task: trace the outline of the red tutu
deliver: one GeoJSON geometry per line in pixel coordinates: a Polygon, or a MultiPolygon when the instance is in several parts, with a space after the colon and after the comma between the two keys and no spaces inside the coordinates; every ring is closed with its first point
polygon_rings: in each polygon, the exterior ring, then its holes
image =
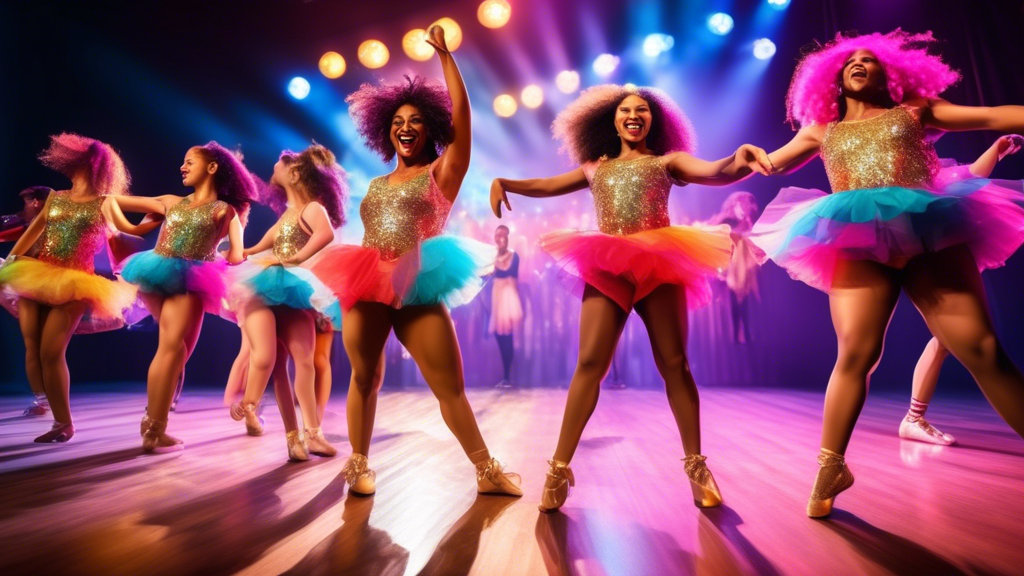
{"type": "Polygon", "coordinates": [[[586,285],[591,285],[627,311],[659,286],[669,284],[685,287],[688,307],[693,309],[706,305],[711,299],[710,279],[729,266],[732,245],[729,226],[711,227],[669,226],[622,236],[610,235],[595,231],[558,231],[543,235],[540,241],[541,248],[554,258],[570,289],[581,296],[586,285]]]}

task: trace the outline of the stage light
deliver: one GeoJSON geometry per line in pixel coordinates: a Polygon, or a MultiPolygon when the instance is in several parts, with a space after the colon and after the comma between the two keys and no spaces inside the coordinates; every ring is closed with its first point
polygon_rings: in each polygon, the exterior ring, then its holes
{"type": "Polygon", "coordinates": [[[534,83],[524,88],[521,93],[521,101],[525,107],[533,109],[537,108],[543,104],[544,98],[544,94],[542,88],[534,83]]]}
{"type": "Polygon", "coordinates": [[[506,118],[510,117],[516,113],[518,107],[515,99],[511,95],[503,94],[495,98],[493,105],[494,111],[499,117],[506,118]]]}
{"type": "Polygon", "coordinates": [[[597,57],[594,61],[592,66],[595,73],[601,76],[609,76],[614,72],[620,62],[620,58],[614,55],[605,53],[597,57]]]}
{"type": "Polygon", "coordinates": [[[426,42],[426,31],[422,29],[413,29],[406,33],[402,41],[403,50],[408,57],[417,61],[427,61],[433,57],[435,50],[431,45],[426,42]]]}
{"type": "Polygon", "coordinates": [[[722,12],[711,14],[707,21],[707,26],[711,32],[717,35],[726,35],[733,29],[734,23],[733,18],[729,15],[722,12]]]}
{"type": "Polygon", "coordinates": [[[767,0],[767,3],[772,7],[778,10],[782,10],[786,8],[790,4],[790,0],[767,0]]]}
{"type": "Polygon", "coordinates": [[[305,99],[309,95],[311,88],[309,83],[304,77],[294,77],[289,81],[287,88],[290,95],[297,100],[305,99]]]}
{"type": "Polygon", "coordinates": [[[477,16],[481,24],[488,28],[496,29],[504,26],[509,21],[511,13],[511,5],[505,0],[486,0],[479,5],[477,16]]]}
{"type": "Polygon", "coordinates": [[[556,77],[555,84],[559,91],[568,94],[572,93],[579,89],[580,83],[580,75],[575,71],[568,70],[560,72],[556,77]]]}
{"type": "Polygon", "coordinates": [[[437,25],[443,27],[445,34],[445,39],[448,50],[452,52],[458,49],[461,44],[463,39],[463,34],[461,28],[453,18],[444,17],[434,22],[431,26],[437,25]]]}
{"type": "Polygon", "coordinates": [[[382,67],[388,62],[390,55],[386,46],[380,41],[371,39],[363,42],[359,45],[357,52],[358,59],[366,68],[375,69],[382,67]]]}
{"type": "Polygon", "coordinates": [[[330,79],[335,79],[341,77],[345,72],[347,68],[344,58],[336,52],[330,51],[324,54],[319,61],[319,69],[324,76],[330,79]]]}
{"type": "Polygon", "coordinates": [[[766,38],[762,38],[755,41],[753,45],[753,54],[757,59],[764,60],[771,58],[776,52],[776,46],[772,41],[766,38]]]}
{"type": "Polygon", "coordinates": [[[662,53],[671,49],[674,45],[674,38],[668,34],[655,33],[647,36],[643,43],[642,49],[645,55],[649,57],[656,57],[662,53]]]}

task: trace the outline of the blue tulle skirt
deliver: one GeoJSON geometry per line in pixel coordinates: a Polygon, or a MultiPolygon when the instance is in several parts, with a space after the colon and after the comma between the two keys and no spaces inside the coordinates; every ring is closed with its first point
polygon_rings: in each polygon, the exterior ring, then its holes
{"type": "Polygon", "coordinates": [[[203,303],[205,311],[219,314],[226,291],[225,271],[227,266],[226,261],[220,259],[213,261],[201,261],[163,256],[149,250],[131,256],[125,264],[121,272],[122,279],[137,286],[140,292],[167,297],[174,295],[189,293],[199,296],[203,303]]]}
{"type": "Polygon", "coordinates": [[[252,298],[257,298],[266,306],[284,306],[301,310],[310,310],[327,319],[335,330],[341,330],[341,307],[333,292],[310,270],[302,266],[286,267],[278,264],[269,256],[253,258],[231,269],[229,276],[231,283],[227,300],[228,308],[237,314],[252,298]]]}

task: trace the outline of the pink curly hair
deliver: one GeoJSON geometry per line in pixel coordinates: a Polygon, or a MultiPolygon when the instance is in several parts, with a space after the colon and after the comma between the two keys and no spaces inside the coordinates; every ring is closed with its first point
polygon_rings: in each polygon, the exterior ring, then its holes
{"type": "Polygon", "coordinates": [[[90,184],[100,195],[127,195],[130,183],[130,174],[118,153],[109,145],[101,141],[71,133],[62,133],[51,137],[50,146],[38,156],[42,164],[70,178],[74,176],[79,170],[86,169],[89,175],[90,184]]]}
{"type": "Polygon", "coordinates": [[[390,162],[397,154],[390,138],[392,120],[398,109],[405,104],[411,104],[418,109],[426,126],[428,140],[425,151],[433,160],[440,156],[454,138],[451,100],[446,87],[441,83],[418,76],[405,76],[405,82],[372,84],[366,83],[345,99],[349,106],[349,113],[368,148],[377,153],[386,162],[390,162]]]}
{"type": "Polygon", "coordinates": [[[579,97],[557,116],[552,124],[553,136],[562,142],[561,151],[568,154],[573,162],[580,165],[597,160],[604,156],[617,157],[621,150],[621,141],[613,127],[617,106],[628,96],[637,95],[649,104],[653,118],[646,144],[649,149],[659,155],[675,151],[693,152],[696,148],[696,136],[689,120],[678,105],[665,93],[657,88],[624,86],[608,84],[595,86],[584,90],[579,97]]]}
{"type": "Polygon", "coordinates": [[[787,95],[787,121],[794,127],[827,123],[841,119],[840,77],[848,57],[859,48],[869,50],[876,55],[885,72],[889,96],[896,104],[915,98],[934,98],[960,79],[960,74],[944,62],[940,56],[928,53],[928,49],[938,43],[931,31],[914,35],[898,28],[886,34],[877,33],[854,36],[839,34],[829,43],[818,46],[804,56],[796,68],[787,95]]]}

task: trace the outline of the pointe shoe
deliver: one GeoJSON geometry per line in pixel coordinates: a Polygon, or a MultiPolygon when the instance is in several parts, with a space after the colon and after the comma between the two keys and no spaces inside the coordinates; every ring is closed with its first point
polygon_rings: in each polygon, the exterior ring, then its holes
{"type": "Polygon", "coordinates": [[[297,430],[286,432],[286,439],[289,457],[289,461],[296,462],[307,461],[310,459],[304,436],[297,430]]]}
{"type": "Polygon", "coordinates": [[[518,497],[523,495],[520,485],[521,479],[518,474],[505,472],[497,459],[491,458],[489,460],[476,464],[478,487],[478,494],[494,494],[509,495],[518,497]]]}
{"type": "Polygon", "coordinates": [[[549,468],[542,494],[542,501],[539,507],[540,512],[550,513],[558,510],[565,502],[570,492],[570,487],[575,485],[574,475],[568,463],[555,460],[548,460],[549,468]]]}
{"type": "Polygon", "coordinates": [[[324,457],[333,457],[337,454],[337,450],[328,442],[324,436],[321,427],[311,429],[305,429],[305,433],[310,453],[324,457]]]}
{"type": "Polygon", "coordinates": [[[73,423],[62,424],[55,421],[48,432],[34,439],[35,443],[63,443],[68,441],[75,435],[75,429],[73,423]]]}
{"type": "Polygon", "coordinates": [[[844,456],[822,447],[818,459],[820,468],[817,474],[811,496],[807,505],[807,515],[812,518],[821,518],[830,515],[836,496],[854,484],[854,477],[845,462],[844,456]]]}
{"type": "Polygon", "coordinates": [[[690,454],[683,459],[685,472],[690,482],[695,506],[702,508],[710,508],[720,506],[723,500],[719,489],[710,470],[706,467],[706,456],[698,454],[690,454]]]}
{"type": "Polygon", "coordinates": [[[945,446],[953,445],[957,442],[954,437],[948,434],[943,433],[934,427],[922,417],[914,418],[907,416],[901,422],[899,429],[899,436],[901,438],[945,446]]]}
{"type": "Polygon", "coordinates": [[[258,413],[259,403],[236,402],[231,404],[229,411],[232,418],[237,421],[245,419],[245,423],[247,434],[253,436],[259,436],[263,434],[264,430],[265,421],[258,413]]]}
{"type": "Polygon", "coordinates": [[[184,449],[184,444],[181,440],[167,434],[166,433],[167,422],[149,418],[149,426],[143,436],[143,451],[147,453],[168,453],[180,451],[184,449]]]}
{"type": "Polygon", "coordinates": [[[149,414],[144,414],[144,415],[140,423],[140,437],[144,437],[146,432],[151,425],[153,421],[148,415],[149,414]]]}
{"type": "Polygon", "coordinates": [[[369,496],[375,494],[375,472],[368,465],[368,460],[366,456],[358,453],[353,453],[346,463],[343,471],[346,481],[349,485],[349,492],[365,496],[369,496]]]}
{"type": "Polygon", "coordinates": [[[50,410],[48,402],[45,398],[37,398],[24,410],[22,415],[27,417],[32,416],[45,416],[50,410]]]}

